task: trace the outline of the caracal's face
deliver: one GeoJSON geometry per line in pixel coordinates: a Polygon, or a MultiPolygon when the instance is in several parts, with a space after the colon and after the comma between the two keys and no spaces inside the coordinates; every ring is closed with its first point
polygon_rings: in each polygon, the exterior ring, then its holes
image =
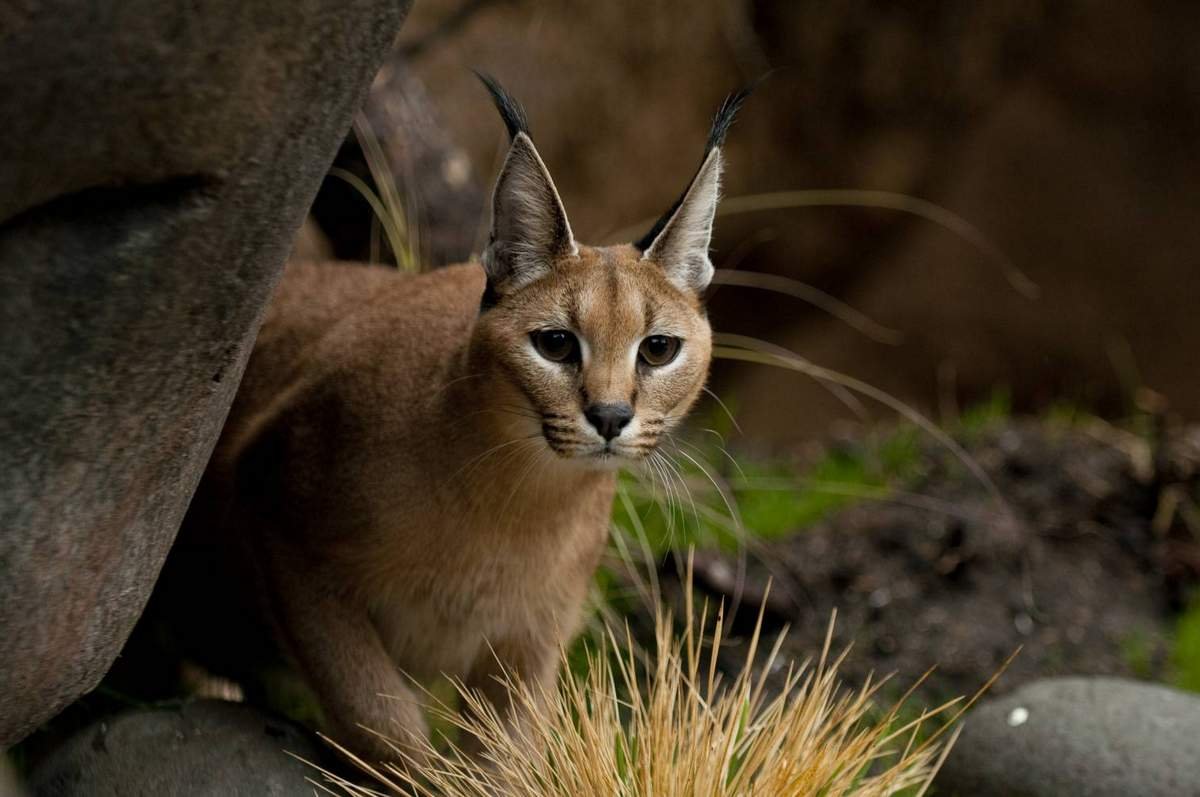
{"type": "Polygon", "coordinates": [[[472,344],[502,376],[492,409],[523,429],[509,434],[542,440],[558,457],[596,468],[608,468],[649,458],[698,397],[707,375],[712,349],[711,331],[700,300],[715,272],[708,253],[719,196],[723,141],[749,88],[730,95],[715,115],[700,166],[680,197],[641,239],[630,245],[598,248],[578,244],[550,173],[529,136],[526,117],[518,102],[492,79],[481,75],[509,132],[510,146],[493,193],[491,234],[481,259],[488,282],[472,344]]]}
{"type": "Polygon", "coordinates": [[[558,258],[544,276],[510,294],[482,313],[476,331],[511,388],[511,398],[522,409],[513,413],[526,436],[540,435],[554,455],[592,467],[611,468],[648,458],[696,400],[706,380],[711,357],[711,329],[697,295],[681,291],[667,279],[661,268],[632,246],[596,247],[579,246],[576,253],[558,258]]]}

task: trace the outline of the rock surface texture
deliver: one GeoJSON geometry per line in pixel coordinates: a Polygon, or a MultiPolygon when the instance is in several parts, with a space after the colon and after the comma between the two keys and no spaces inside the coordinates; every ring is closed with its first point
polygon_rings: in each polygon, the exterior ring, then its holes
{"type": "Polygon", "coordinates": [[[1178,797],[1200,795],[1200,697],[1161,686],[1112,678],[1057,678],[1032,683],[1005,697],[986,702],[968,716],[963,732],[937,779],[937,794],[977,797],[1062,797],[1070,794],[1097,797],[1178,797]]]}
{"type": "Polygon", "coordinates": [[[207,699],[172,709],[137,710],[108,719],[78,733],[37,767],[31,775],[28,787],[31,797],[127,797],[188,794],[194,797],[277,797],[314,794],[315,789],[306,779],[320,777],[318,771],[299,759],[321,765],[325,752],[316,740],[293,725],[238,704],[207,699]]]}
{"type": "Polygon", "coordinates": [[[0,339],[0,685],[0,747],[13,742],[100,680],[142,610],[232,400],[264,306],[304,213],[409,5],[405,0],[195,0],[103,0],[91,3],[30,0],[0,5],[0,339]]]}

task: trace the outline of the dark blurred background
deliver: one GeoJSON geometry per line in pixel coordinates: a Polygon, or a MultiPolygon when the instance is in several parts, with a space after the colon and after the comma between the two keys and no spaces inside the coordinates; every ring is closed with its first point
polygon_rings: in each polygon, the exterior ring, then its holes
{"type": "MultiPolygon", "coordinates": [[[[721,287],[710,304],[716,328],[768,339],[822,365],[857,376],[944,419],[997,389],[1010,391],[1016,410],[1037,410],[1065,400],[1108,416],[1127,414],[1139,387],[1187,418],[1200,414],[1196,255],[1200,247],[1200,65],[1195,48],[1200,8],[1190,3],[1007,2],[982,4],[752,1],[563,3],[428,1],[415,6],[392,66],[403,69],[451,154],[440,164],[449,177],[489,185],[502,152],[503,132],[469,67],[492,71],[528,106],[537,143],[556,180],[579,238],[597,244],[662,211],[694,169],[710,115],[731,88],[770,72],[745,110],[728,145],[726,198],[810,189],[859,189],[892,192],[933,202],[972,223],[999,253],[992,253],[919,215],[894,209],[802,206],[725,215],[716,223],[716,265],[789,276],[823,290],[900,335],[882,341],[793,298],[741,287],[721,287]],[[1029,278],[1006,273],[999,256],[1029,278]]],[[[806,378],[756,366],[722,365],[714,376],[719,393],[735,404],[748,440],[782,447],[821,433],[853,414],[835,397],[806,378]]],[[[434,181],[419,176],[403,191],[420,197],[434,181]]],[[[425,225],[441,226],[435,199],[425,225]]],[[[482,207],[472,232],[477,251],[482,207]]]]}

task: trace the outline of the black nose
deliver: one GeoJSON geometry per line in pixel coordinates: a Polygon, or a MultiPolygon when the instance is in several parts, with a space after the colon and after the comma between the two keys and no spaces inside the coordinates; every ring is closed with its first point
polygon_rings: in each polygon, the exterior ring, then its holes
{"type": "Polygon", "coordinates": [[[634,416],[633,408],[627,403],[598,403],[587,407],[584,412],[586,418],[606,441],[610,441],[618,435],[634,416]]]}

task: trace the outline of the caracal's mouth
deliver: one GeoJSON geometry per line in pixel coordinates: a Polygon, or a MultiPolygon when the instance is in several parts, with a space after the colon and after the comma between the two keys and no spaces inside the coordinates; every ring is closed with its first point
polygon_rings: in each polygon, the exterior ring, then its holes
{"type": "Polygon", "coordinates": [[[618,440],[610,441],[606,443],[594,442],[587,444],[565,445],[546,436],[547,447],[559,458],[590,469],[607,471],[637,464],[648,458],[656,447],[643,445],[633,446],[618,440]]]}
{"type": "Polygon", "coordinates": [[[614,470],[626,466],[634,465],[647,459],[656,448],[652,446],[631,446],[614,440],[598,447],[586,456],[595,468],[605,470],[614,470]]]}

